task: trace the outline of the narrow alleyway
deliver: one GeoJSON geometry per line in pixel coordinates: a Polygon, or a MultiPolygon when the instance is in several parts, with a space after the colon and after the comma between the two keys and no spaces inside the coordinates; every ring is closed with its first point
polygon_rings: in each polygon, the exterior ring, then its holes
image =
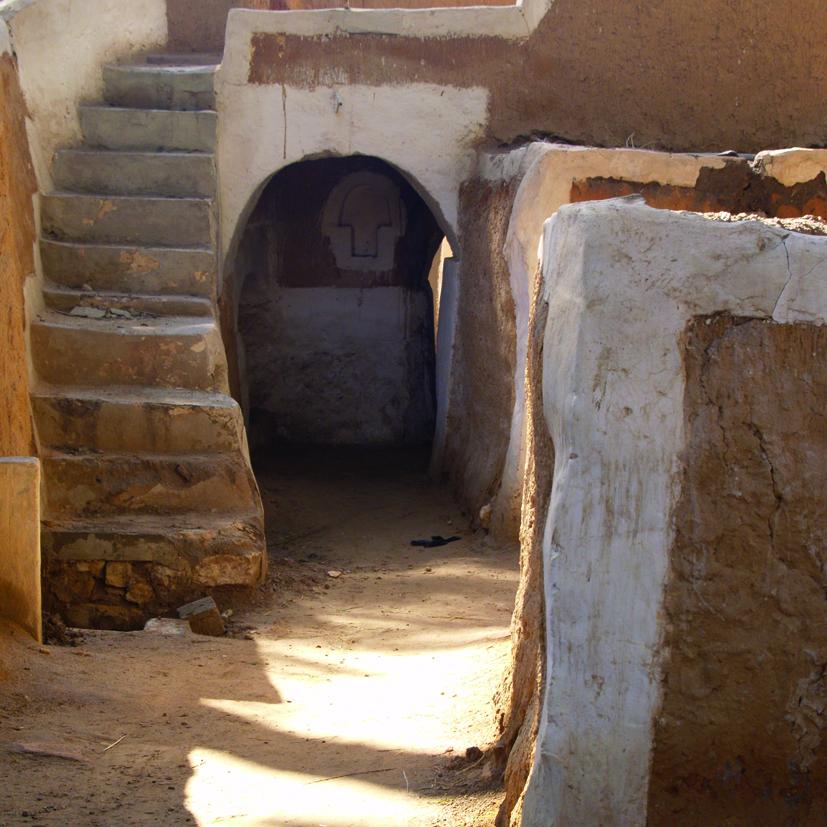
{"type": "Polygon", "coordinates": [[[465,757],[466,748],[485,743],[493,736],[492,696],[509,654],[508,631],[517,579],[516,554],[472,533],[446,494],[428,483],[422,457],[413,452],[301,451],[284,451],[257,469],[267,512],[271,570],[253,605],[234,610],[227,639],[147,633],[84,632],[81,645],[36,647],[18,634],[0,649],[0,809],[7,825],[245,825],[355,827],[481,827],[492,823],[499,793],[485,787],[465,757]],[[411,547],[410,539],[460,534],[461,540],[433,550],[411,547]]]}

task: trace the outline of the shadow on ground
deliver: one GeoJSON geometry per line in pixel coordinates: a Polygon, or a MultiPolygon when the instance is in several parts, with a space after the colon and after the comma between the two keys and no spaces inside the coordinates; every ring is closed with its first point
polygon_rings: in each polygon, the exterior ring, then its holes
{"type": "Polygon", "coordinates": [[[509,654],[508,628],[516,584],[516,553],[472,534],[450,498],[427,482],[421,457],[413,453],[291,452],[273,455],[257,469],[268,520],[272,574],[251,605],[232,617],[237,638],[168,637],[147,633],[89,633],[81,647],[47,647],[44,654],[18,636],[4,649],[7,678],[0,685],[0,810],[3,824],[149,825],[206,824],[357,827],[486,824],[497,803],[497,792],[480,791],[475,772],[453,758],[492,736],[491,696],[509,654]],[[462,541],[436,549],[411,548],[415,537],[459,533],[462,541]],[[11,750],[23,742],[47,754],[20,754],[11,750]]]}

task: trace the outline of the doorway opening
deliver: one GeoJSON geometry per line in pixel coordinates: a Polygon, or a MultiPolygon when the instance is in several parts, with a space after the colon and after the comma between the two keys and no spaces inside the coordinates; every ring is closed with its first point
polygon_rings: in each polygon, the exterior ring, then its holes
{"type": "Polygon", "coordinates": [[[433,437],[436,406],[435,373],[436,320],[434,288],[439,286],[439,263],[444,234],[426,203],[398,171],[377,158],[357,156],[304,161],[287,167],[269,180],[250,216],[238,248],[235,271],[243,278],[237,306],[241,395],[254,459],[285,445],[362,446],[366,448],[429,448],[433,437]]]}

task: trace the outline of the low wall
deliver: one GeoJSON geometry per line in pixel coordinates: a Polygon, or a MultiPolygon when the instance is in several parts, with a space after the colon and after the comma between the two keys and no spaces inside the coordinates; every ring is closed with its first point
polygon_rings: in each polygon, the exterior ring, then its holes
{"type": "Polygon", "coordinates": [[[761,812],[784,811],[798,824],[823,809],[825,754],[813,699],[820,695],[824,661],[821,602],[812,598],[827,585],[817,559],[794,550],[823,534],[823,510],[812,494],[823,470],[800,460],[824,438],[809,400],[821,383],[808,365],[827,319],[827,239],[753,221],[729,223],[649,208],[641,201],[624,199],[565,206],[546,224],[542,297],[549,302],[543,354],[543,399],[555,456],[553,486],[543,542],[547,647],[547,677],[535,758],[521,814],[523,827],[546,827],[549,823],[690,824],[709,806],[737,811],[748,790],[770,790],[761,812]],[[773,393],[741,388],[754,382],[756,358],[773,393]],[[749,629],[777,609],[783,628],[749,629]],[[785,791],[799,791],[803,772],[810,792],[791,802],[785,791]],[[720,465],[721,427],[726,439],[733,424],[724,467],[720,465]],[[714,313],[736,317],[731,325],[704,319],[714,313]],[[795,503],[795,484],[809,490],[806,503],[795,503]],[[720,638],[722,646],[709,648],[707,632],[720,638]],[[800,483],[783,469],[803,469],[800,483]],[[714,513],[730,502],[730,515],[714,513]]]}
{"type": "Polygon", "coordinates": [[[650,206],[668,210],[752,212],[787,218],[812,214],[827,218],[827,151],[798,149],[762,152],[753,160],[741,157],[665,153],[631,149],[605,149],[538,143],[516,150],[481,156],[481,174],[489,180],[518,182],[503,252],[508,268],[515,313],[514,402],[509,440],[494,509],[493,524],[512,536],[519,519],[525,457],[523,434],[527,332],[531,287],[540,260],[543,222],[564,204],[640,193],[650,206]]]}
{"type": "Polygon", "coordinates": [[[167,0],[167,14],[170,42],[170,48],[183,51],[208,51],[220,53],[223,49],[227,19],[230,9],[241,8],[276,11],[299,10],[347,9],[423,9],[471,6],[503,6],[514,5],[513,0],[198,0],[198,15],[192,12],[192,0],[167,0]]]}
{"type": "Polygon", "coordinates": [[[40,463],[35,457],[0,457],[0,616],[18,624],[38,640],[42,641],[41,610],[40,519],[40,463]]]}
{"type": "MultiPolygon", "coordinates": [[[[658,193],[671,193],[676,188],[693,193],[709,171],[748,167],[746,160],[707,156],[674,154],[640,150],[587,148],[545,143],[534,143],[516,150],[483,155],[480,164],[480,177],[494,186],[511,186],[512,202],[504,236],[490,250],[487,258],[495,273],[507,266],[506,275],[513,303],[513,349],[511,375],[513,404],[509,411],[510,427],[505,450],[497,456],[500,466],[493,505],[492,527],[503,535],[514,536],[519,525],[525,462],[524,429],[526,388],[525,383],[529,309],[533,281],[539,267],[543,222],[564,204],[577,200],[580,182],[597,178],[616,181],[630,192],[637,192],[648,186],[658,193]]],[[[730,193],[720,187],[715,194],[720,207],[730,193]]],[[[508,377],[491,378],[500,384],[509,381],[508,377]]],[[[666,196],[656,205],[670,207],[666,196]]],[[[594,198],[612,197],[607,193],[594,193],[594,198]]],[[[506,394],[501,386],[499,396],[506,394]]]]}

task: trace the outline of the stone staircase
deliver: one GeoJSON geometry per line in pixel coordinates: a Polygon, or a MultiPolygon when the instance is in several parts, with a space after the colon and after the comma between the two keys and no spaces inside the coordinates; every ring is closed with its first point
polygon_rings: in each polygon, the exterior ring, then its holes
{"type": "Polygon", "coordinates": [[[31,327],[31,345],[38,383],[31,395],[46,485],[43,528],[44,606],[74,626],[126,629],[140,627],[149,615],[169,612],[185,601],[226,588],[254,586],[264,577],[266,561],[261,502],[249,462],[242,414],[228,391],[226,357],[216,318],[216,250],[213,83],[214,64],[159,56],[135,64],[104,67],[105,104],[79,109],[85,145],[57,152],[53,164],[54,192],[41,196],[44,308],[31,327]]]}

